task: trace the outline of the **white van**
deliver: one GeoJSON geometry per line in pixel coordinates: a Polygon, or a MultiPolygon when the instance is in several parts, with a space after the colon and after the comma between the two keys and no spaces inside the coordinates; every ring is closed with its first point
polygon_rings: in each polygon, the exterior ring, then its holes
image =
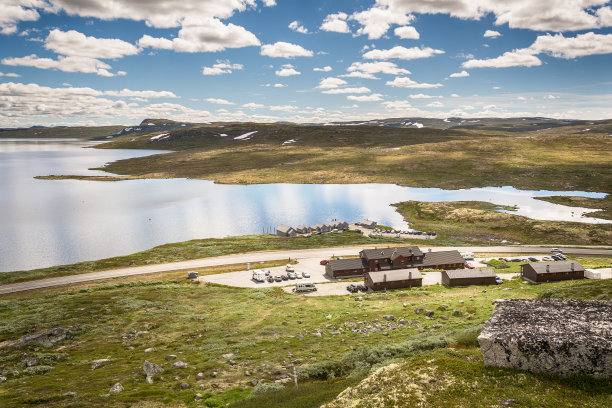
{"type": "Polygon", "coordinates": [[[252,279],[257,282],[265,282],[266,278],[266,272],[263,270],[254,270],[252,275],[252,279]]]}
{"type": "Polygon", "coordinates": [[[317,291],[317,289],[315,285],[311,282],[304,281],[304,282],[297,282],[295,288],[291,289],[296,293],[303,293],[317,291]]]}

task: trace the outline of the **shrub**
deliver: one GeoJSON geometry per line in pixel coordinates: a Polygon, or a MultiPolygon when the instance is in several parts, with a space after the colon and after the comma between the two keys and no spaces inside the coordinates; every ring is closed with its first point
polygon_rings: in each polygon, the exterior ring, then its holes
{"type": "Polygon", "coordinates": [[[38,365],[40,366],[36,366],[28,367],[24,369],[24,373],[30,375],[34,375],[45,374],[52,370],[53,368],[52,366],[42,365],[38,365]]]}
{"type": "Polygon", "coordinates": [[[487,264],[488,265],[496,269],[502,269],[509,268],[509,266],[505,263],[502,261],[494,259],[492,259],[488,261],[487,264]]]}
{"type": "Polygon", "coordinates": [[[264,394],[266,393],[279,391],[285,388],[283,384],[277,383],[267,383],[259,382],[255,387],[252,392],[253,395],[257,395],[264,394]]]}
{"type": "Polygon", "coordinates": [[[481,331],[481,326],[477,326],[469,328],[457,332],[453,340],[458,344],[466,346],[474,346],[478,348],[479,344],[477,339],[481,331]]]}

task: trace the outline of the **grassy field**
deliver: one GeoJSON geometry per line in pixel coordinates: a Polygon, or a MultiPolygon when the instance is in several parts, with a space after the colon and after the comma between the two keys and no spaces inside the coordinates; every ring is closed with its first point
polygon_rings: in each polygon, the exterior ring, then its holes
{"type": "Polygon", "coordinates": [[[573,196],[561,196],[539,197],[534,197],[540,200],[572,207],[579,207],[597,209],[599,211],[586,212],[587,216],[611,220],[612,218],[612,195],[608,195],[604,198],[593,198],[573,196]]]}
{"type": "Polygon", "coordinates": [[[612,294],[610,282],[588,282],[572,281],[533,286],[516,280],[492,287],[449,288],[434,286],[367,295],[363,302],[356,302],[353,295],[318,297],[302,297],[288,294],[277,288],[244,289],[198,284],[183,279],[139,282],[101,283],[76,290],[41,292],[33,296],[0,299],[0,373],[8,379],[0,387],[0,405],[4,407],[43,406],[173,407],[192,406],[222,407],[229,403],[236,407],[313,407],[333,401],[342,390],[358,383],[377,369],[390,363],[401,363],[402,371],[435,374],[438,379],[456,378],[452,388],[444,386],[442,395],[428,396],[429,406],[448,406],[444,401],[462,402],[474,395],[477,383],[487,384],[478,391],[484,405],[514,394],[522,406],[538,406],[545,391],[551,395],[548,406],[605,407],[610,403],[610,385],[588,379],[565,379],[506,370],[485,368],[474,341],[480,326],[492,313],[492,300],[499,298],[532,298],[544,293],[549,297],[569,294],[573,297],[601,297],[602,293],[612,294]],[[6,347],[5,342],[42,329],[75,326],[82,327],[63,341],[49,348],[32,343],[20,348],[6,347]],[[284,391],[251,395],[255,382],[271,383],[288,377],[289,381],[284,391]],[[141,368],[145,360],[158,364],[166,370],[147,385],[141,368]],[[298,368],[300,389],[294,391],[290,377],[293,365],[298,368]],[[108,391],[118,381],[124,386],[124,392],[108,396],[108,391]],[[431,318],[414,312],[416,307],[431,309],[435,314],[431,318]],[[91,368],[93,361],[109,357],[109,361],[95,369],[91,368]],[[187,368],[172,367],[177,360],[187,362],[187,368]],[[203,402],[197,405],[194,400],[196,393],[202,394],[203,402]],[[176,360],[166,360],[167,355],[177,355],[176,360]],[[384,318],[389,315],[395,316],[393,322],[384,318]]]}
{"type": "MultiPolygon", "coordinates": [[[[331,247],[340,246],[388,244],[404,244],[411,241],[402,239],[377,237],[367,237],[355,232],[348,231],[341,233],[315,235],[309,238],[299,237],[281,237],[269,234],[203,239],[161,245],[148,250],[129,255],[72,264],[32,270],[0,273],[0,284],[4,284],[23,281],[69,275],[111,269],[152,264],[157,264],[249,252],[331,247]]],[[[445,242],[436,240],[437,245],[445,242]]]]}
{"type": "Polygon", "coordinates": [[[65,127],[43,128],[35,128],[23,129],[4,131],[0,131],[0,138],[71,138],[88,139],[109,136],[107,135],[115,134],[125,127],[117,125],[117,126],[83,127],[65,127]]]}
{"type": "Polygon", "coordinates": [[[485,202],[441,202],[437,203],[410,201],[396,204],[397,209],[415,228],[425,231],[436,231],[442,240],[469,242],[480,242],[499,243],[504,241],[525,244],[575,245],[586,244],[599,244],[606,245],[612,243],[612,224],[591,224],[571,222],[545,221],[535,220],[513,214],[498,212],[499,206],[485,202]]]}

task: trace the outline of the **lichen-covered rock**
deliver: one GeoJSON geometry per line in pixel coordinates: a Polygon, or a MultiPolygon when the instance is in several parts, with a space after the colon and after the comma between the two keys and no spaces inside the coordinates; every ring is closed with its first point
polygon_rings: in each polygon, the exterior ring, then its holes
{"type": "Polygon", "coordinates": [[[496,302],[495,310],[492,316],[484,325],[478,340],[482,350],[485,364],[489,366],[510,367],[536,372],[554,373],[563,375],[584,374],[599,377],[612,377],[612,303],[601,301],[587,301],[563,299],[509,299],[496,302]]]}
{"type": "Polygon", "coordinates": [[[67,328],[59,327],[43,330],[38,332],[25,335],[17,340],[0,343],[0,348],[7,347],[23,347],[32,344],[39,345],[46,348],[52,348],[57,344],[71,337],[75,333],[82,330],[82,326],[75,325],[67,328]]]}
{"type": "Polygon", "coordinates": [[[144,372],[147,377],[153,377],[158,374],[164,373],[164,369],[158,365],[145,360],[143,364],[143,370],[144,372]]]}

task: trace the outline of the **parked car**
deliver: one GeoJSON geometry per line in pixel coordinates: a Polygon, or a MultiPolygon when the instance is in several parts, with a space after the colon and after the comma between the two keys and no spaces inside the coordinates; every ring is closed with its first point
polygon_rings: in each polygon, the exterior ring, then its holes
{"type": "Polygon", "coordinates": [[[310,273],[306,272],[302,272],[303,279],[304,278],[310,278],[310,273]]]}
{"type": "Polygon", "coordinates": [[[287,274],[286,274],[288,278],[289,279],[294,280],[296,279],[296,275],[295,272],[287,272],[287,274]]]}
{"type": "Polygon", "coordinates": [[[353,284],[349,284],[347,287],[347,290],[352,293],[357,293],[358,291],[358,290],[357,286],[353,284]]]}
{"type": "Polygon", "coordinates": [[[291,264],[287,264],[285,268],[285,271],[288,272],[294,272],[295,270],[293,266],[291,264]]]}
{"type": "Polygon", "coordinates": [[[327,265],[329,261],[330,260],[325,259],[320,261],[320,265],[327,265]]]}
{"type": "Polygon", "coordinates": [[[561,261],[562,259],[561,257],[557,255],[553,255],[551,258],[555,261],[561,261]]]}
{"type": "Polygon", "coordinates": [[[496,275],[495,280],[496,284],[503,284],[503,279],[497,276],[496,275]]]}
{"type": "Polygon", "coordinates": [[[538,262],[539,260],[537,258],[533,257],[529,257],[528,260],[532,262],[538,262]]]}
{"type": "Polygon", "coordinates": [[[272,275],[268,275],[267,278],[267,282],[269,283],[273,283],[275,279],[274,278],[272,275]]]}
{"type": "Polygon", "coordinates": [[[475,266],[471,264],[467,263],[465,263],[464,266],[465,268],[470,269],[475,269],[475,266]]]}
{"type": "Polygon", "coordinates": [[[567,260],[567,257],[566,256],[562,254],[558,254],[558,258],[559,256],[562,260],[566,261],[564,260],[567,260]]]}
{"type": "Polygon", "coordinates": [[[368,291],[368,287],[364,284],[361,284],[357,285],[358,290],[362,292],[366,292],[368,291]]]}
{"type": "Polygon", "coordinates": [[[274,280],[277,282],[281,282],[282,280],[281,275],[276,275],[275,277],[274,275],[274,280]]]}
{"type": "Polygon", "coordinates": [[[309,282],[299,282],[301,283],[296,283],[296,287],[292,289],[293,292],[300,293],[315,291],[317,291],[316,287],[313,283],[309,282]]]}
{"type": "Polygon", "coordinates": [[[561,249],[557,248],[552,248],[551,251],[551,253],[555,254],[562,253],[564,252],[561,249]]]}
{"type": "Polygon", "coordinates": [[[296,272],[295,275],[297,279],[302,279],[303,276],[302,275],[300,272],[296,272]]]}
{"type": "Polygon", "coordinates": [[[281,277],[282,280],[285,281],[289,279],[289,278],[286,274],[282,274],[281,277]]]}
{"type": "Polygon", "coordinates": [[[551,261],[552,259],[551,257],[545,256],[542,258],[542,261],[551,261]]]}

